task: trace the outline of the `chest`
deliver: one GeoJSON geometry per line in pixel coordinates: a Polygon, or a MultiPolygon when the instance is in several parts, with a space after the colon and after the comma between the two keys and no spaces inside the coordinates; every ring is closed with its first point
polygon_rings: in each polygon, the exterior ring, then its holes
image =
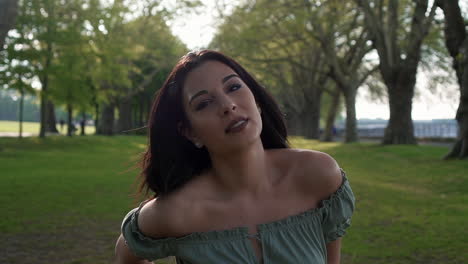
{"type": "Polygon", "coordinates": [[[263,263],[263,255],[265,245],[260,233],[259,226],[265,224],[276,222],[301,213],[315,207],[314,201],[310,201],[298,195],[294,195],[290,194],[286,195],[278,194],[278,195],[266,197],[259,200],[245,200],[228,203],[215,203],[203,209],[198,218],[198,230],[203,232],[217,230],[226,230],[238,227],[246,227],[248,234],[248,245],[252,250],[258,263],[263,263]]]}
{"type": "Polygon", "coordinates": [[[239,228],[217,232],[212,232],[204,233],[202,242],[189,245],[180,244],[178,248],[178,252],[177,256],[191,264],[200,263],[237,263],[260,264],[311,263],[324,264],[326,257],[326,246],[320,231],[320,223],[315,221],[316,217],[312,215],[309,217],[293,217],[285,221],[280,221],[269,224],[262,224],[258,226],[258,233],[254,236],[248,232],[247,228],[239,228]]]}

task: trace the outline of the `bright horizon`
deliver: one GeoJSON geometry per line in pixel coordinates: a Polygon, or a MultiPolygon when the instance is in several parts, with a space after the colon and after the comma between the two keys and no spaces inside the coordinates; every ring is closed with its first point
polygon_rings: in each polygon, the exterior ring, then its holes
{"type": "MultiPolygon", "coordinates": [[[[458,87],[446,87],[446,93],[452,94],[452,96],[445,96],[435,95],[425,88],[427,81],[422,74],[418,74],[418,78],[416,92],[421,95],[413,97],[412,119],[417,120],[446,119],[454,119],[458,105],[459,92],[458,87]]],[[[192,14],[176,20],[171,26],[172,32],[177,36],[186,44],[189,49],[199,49],[207,47],[216,32],[214,24],[216,22],[214,17],[215,7],[213,0],[201,0],[205,5],[204,11],[197,14],[192,14]]],[[[366,99],[366,93],[365,88],[360,88],[356,100],[356,117],[359,119],[389,119],[389,110],[388,101],[380,102],[373,102],[366,99]]]]}

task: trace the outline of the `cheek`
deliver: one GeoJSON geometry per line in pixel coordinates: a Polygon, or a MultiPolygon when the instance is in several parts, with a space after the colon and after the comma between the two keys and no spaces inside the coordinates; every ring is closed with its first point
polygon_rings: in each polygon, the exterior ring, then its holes
{"type": "Polygon", "coordinates": [[[258,129],[259,134],[260,134],[263,128],[263,126],[262,117],[260,113],[258,113],[258,109],[256,109],[257,113],[257,119],[256,121],[258,129]]]}
{"type": "Polygon", "coordinates": [[[208,141],[215,136],[216,126],[214,118],[211,118],[207,116],[202,116],[204,117],[195,117],[191,118],[192,129],[195,136],[206,142],[208,139],[208,141]]]}

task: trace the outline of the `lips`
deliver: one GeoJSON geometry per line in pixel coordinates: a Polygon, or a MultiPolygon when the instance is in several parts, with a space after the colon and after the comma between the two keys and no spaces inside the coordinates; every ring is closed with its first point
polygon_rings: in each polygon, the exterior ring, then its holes
{"type": "Polygon", "coordinates": [[[248,118],[239,117],[231,121],[225,130],[225,133],[230,133],[237,132],[243,129],[247,123],[248,122],[248,118]]]}

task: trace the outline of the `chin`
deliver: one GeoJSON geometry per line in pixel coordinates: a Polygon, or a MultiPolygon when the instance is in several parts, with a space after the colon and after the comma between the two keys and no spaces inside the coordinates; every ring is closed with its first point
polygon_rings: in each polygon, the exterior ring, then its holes
{"type": "Polygon", "coordinates": [[[238,140],[232,140],[230,143],[230,145],[232,145],[236,148],[245,148],[254,145],[259,142],[261,143],[261,139],[260,134],[261,134],[261,130],[257,130],[259,131],[255,131],[255,133],[251,133],[250,135],[241,136],[238,140]]]}

